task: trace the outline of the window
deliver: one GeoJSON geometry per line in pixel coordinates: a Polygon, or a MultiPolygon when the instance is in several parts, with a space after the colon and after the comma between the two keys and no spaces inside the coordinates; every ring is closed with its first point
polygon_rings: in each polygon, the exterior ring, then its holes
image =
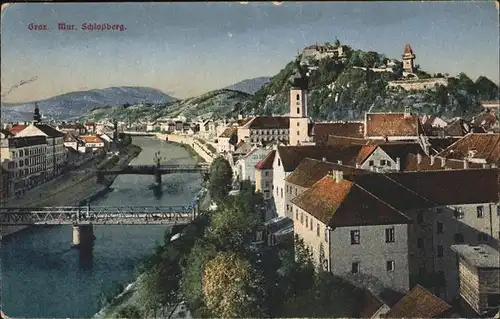
{"type": "Polygon", "coordinates": [[[442,234],[443,232],[443,223],[439,222],[437,222],[437,232],[438,234],[442,234]]]}
{"type": "Polygon", "coordinates": [[[484,233],[479,233],[478,236],[478,241],[484,241],[484,242],[488,241],[488,234],[484,233]]]}
{"type": "Polygon", "coordinates": [[[417,222],[418,224],[422,224],[424,222],[424,218],[423,213],[422,211],[419,211],[417,215],[417,222]]]}
{"type": "Polygon", "coordinates": [[[454,214],[455,218],[459,219],[463,219],[464,217],[463,209],[461,207],[457,207],[456,209],[455,207],[455,211],[454,214]]]}
{"type": "Polygon", "coordinates": [[[369,166],[374,166],[374,161],[372,160],[369,161],[369,166]]]}
{"type": "Polygon", "coordinates": [[[301,123],[297,122],[297,127],[301,125],[299,124],[301,123]]]}
{"type": "Polygon", "coordinates": [[[298,106],[297,111],[297,113],[300,114],[300,108],[298,106]]]}
{"type": "Polygon", "coordinates": [[[324,239],[327,244],[328,242],[329,232],[328,227],[325,227],[324,235],[324,239]]]}
{"type": "Polygon", "coordinates": [[[298,211],[296,209],[296,215],[295,213],[296,220],[300,220],[299,219],[298,211]]]}
{"type": "Polygon", "coordinates": [[[395,265],[394,261],[387,261],[386,264],[386,269],[389,273],[390,272],[394,271],[394,267],[395,265]]]}
{"type": "Polygon", "coordinates": [[[308,216],[305,217],[305,223],[307,229],[308,226],[308,216]]]}
{"type": "Polygon", "coordinates": [[[386,243],[393,243],[395,240],[395,231],[394,227],[390,228],[387,228],[385,231],[386,239],[386,243]]]}
{"type": "Polygon", "coordinates": [[[282,165],[281,164],[281,162],[279,158],[278,160],[278,166],[282,165]]]}
{"type": "Polygon", "coordinates": [[[359,262],[354,262],[353,261],[352,266],[351,272],[354,274],[359,273],[359,262]]]}
{"type": "Polygon", "coordinates": [[[420,250],[421,249],[424,247],[424,243],[423,238],[420,238],[420,236],[417,240],[417,246],[420,250]]]}
{"type": "Polygon", "coordinates": [[[476,211],[477,209],[477,217],[479,218],[483,218],[484,216],[484,206],[477,206],[476,211]]]}
{"type": "Polygon", "coordinates": [[[288,203],[286,206],[286,211],[289,211],[290,209],[288,203]]]}
{"type": "Polygon", "coordinates": [[[300,101],[300,94],[297,94],[296,96],[296,100],[299,101],[300,101]]]}
{"type": "Polygon", "coordinates": [[[268,188],[269,188],[269,181],[266,181],[265,183],[265,187],[268,188]]]}
{"type": "Polygon", "coordinates": [[[442,213],[442,209],[440,208],[436,208],[436,213],[438,214],[442,213]]]}
{"type": "Polygon", "coordinates": [[[437,256],[439,257],[443,257],[444,252],[443,249],[443,245],[438,245],[437,248],[437,256]]]}
{"type": "Polygon", "coordinates": [[[265,174],[265,176],[269,176],[269,172],[266,171],[265,174]]]}
{"type": "Polygon", "coordinates": [[[464,238],[463,234],[459,233],[455,233],[454,236],[454,242],[457,243],[462,243],[464,242],[464,238]]]}
{"type": "Polygon", "coordinates": [[[304,220],[303,216],[304,218],[303,212],[301,212],[300,219],[300,223],[303,224],[304,220]]]}
{"type": "Polygon", "coordinates": [[[351,245],[360,244],[360,231],[358,230],[353,230],[350,232],[351,240],[351,245]]]}
{"type": "Polygon", "coordinates": [[[311,217],[310,226],[310,230],[313,231],[313,221],[311,217]]]}
{"type": "Polygon", "coordinates": [[[380,160],[380,164],[381,166],[385,166],[386,164],[386,160],[380,160]]]}
{"type": "Polygon", "coordinates": [[[320,235],[320,226],[318,221],[316,230],[317,236],[318,238],[320,235]]]}
{"type": "Polygon", "coordinates": [[[281,188],[280,191],[281,198],[283,198],[283,188],[281,188]]]}
{"type": "Polygon", "coordinates": [[[386,163],[388,167],[391,167],[391,163],[392,162],[388,161],[386,163]]]}
{"type": "Polygon", "coordinates": [[[300,131],[297,131],[297,136],[299,136],[300,135],[300,131]]]}

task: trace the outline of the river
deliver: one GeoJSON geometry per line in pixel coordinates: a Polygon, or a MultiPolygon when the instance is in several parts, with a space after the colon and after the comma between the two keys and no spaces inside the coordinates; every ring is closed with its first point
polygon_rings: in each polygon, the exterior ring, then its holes
{"type": "MultiPolygon", "coordinates": [[[[146,257],[152,254],[156,245],[162,242],[166,226],[139,226],[94,226],[95,241],[92,258],[80,258],[79,251],[70,247],[72,243],[72,226],[59,226],[47,228],[35,227],[8,237],[1,244],[1,283],[3,310],[8,316],[34,318],[53,317],[57,318],[66,317],[91,318],[101,307],[101,293],[108,290],[118,282],[124,284],[131,282],[135,275],[135,267],[146,257]]],[[[154,176],[130,175],[118,176],[112,186],[112,191],[91,203],[91,205],[108,206],[141,205],[183,205],[190,204],[202,185],[200,173],[163,175],[163,192],[161,197],[155,196],[150,188],[154,176]]],[[[133,143],[142,147],[143,151],[132,161],[130,165],[151,164],[155,153],[158,149],[165,163],[194,164],[195,161],[184,148],[147,137],[134,137],[133,143]]]]}

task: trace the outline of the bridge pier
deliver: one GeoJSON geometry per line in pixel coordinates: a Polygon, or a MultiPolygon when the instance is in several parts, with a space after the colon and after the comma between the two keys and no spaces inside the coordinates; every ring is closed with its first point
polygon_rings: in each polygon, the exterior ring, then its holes
{"type": "Polygon", "coordinates": [[[93,231],[93,226],[92,224],[84,225],[79,225],[75,224],[77,225],[73,225],[73,247],[77,248],[88,247],[92,247],[93,242],[95,238],[93,231]]]}
{"type": "Polygon", "coordinates": [[[161,186],[162,184],[162,176],[161,172],[157,170],[157,172],[156,170],[154,174],[155,184],[157,186],[161,186]]]}

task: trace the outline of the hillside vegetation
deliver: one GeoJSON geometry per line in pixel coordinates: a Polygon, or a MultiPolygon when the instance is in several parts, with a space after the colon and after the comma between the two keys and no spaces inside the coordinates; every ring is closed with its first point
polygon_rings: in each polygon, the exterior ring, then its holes
{"type": "MultiPolygon", "coordinates": [[[[387,87],[388,81],[400,79],[402,75],[402,63],[395,60],[394,73],[366,71],[358,67],[378,68],[385,65],[388,59],[385,55],[374,52],[366,52],[346,47],[346,59],[326,58],[311,62],[318,69],[310,71],[308,104],[309,108],[309,116],[316,120],[344,120],[361,119],[366,111],[398,111],[409,105],[414,112],[438,115],[447,118],[462,116],[467,117],[475,114],[480,110],[478,101],[498,98],[498,85],[482,75],[475,82],[464,73],[460,73],[457,77],[448,77],[449,87],[440,86],[424,91],[406,91],[402,89],[391,89],[387,87]]],[[[295,61],[291,61],[285,67],[257,92],[245,112],[260,114],[284,114],[288,113],[290,83],[289,78],[295,73],[295,61]]],[[[447,77],[447,75],[438,74],[432,75],[424,71],[417,65],[416,75],[421,79],[436,77],[447,77]]]]}

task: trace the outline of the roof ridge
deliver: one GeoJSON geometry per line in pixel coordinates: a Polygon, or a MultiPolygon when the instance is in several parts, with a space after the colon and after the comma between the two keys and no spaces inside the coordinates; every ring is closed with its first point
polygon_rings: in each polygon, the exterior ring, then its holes
{"type": "Polygon", "coordinates": [[[378,200],[386,205],[400,214],[409,220],[411,220],[411,218],[396,208],[390,204],[381,199],[366,189],[360,185],[354,182],[355,185],[365,192],[378,200]]]}
{"type": "MultiPolygon", "coordinates": [[[[410,189],[404,185],[396,181],[385,174],[380,174],[382,175],[386,178],[398,185],[405,189],[421,198],[427,202],[431,202],[431,201],[420,194],[416,192],[415,191],[410,189]]],[[[423,172],[419,172],[417,173],[421,173],[423,172]]],[[[433,204],[435,204],[434,202],[433,204]]]]}

